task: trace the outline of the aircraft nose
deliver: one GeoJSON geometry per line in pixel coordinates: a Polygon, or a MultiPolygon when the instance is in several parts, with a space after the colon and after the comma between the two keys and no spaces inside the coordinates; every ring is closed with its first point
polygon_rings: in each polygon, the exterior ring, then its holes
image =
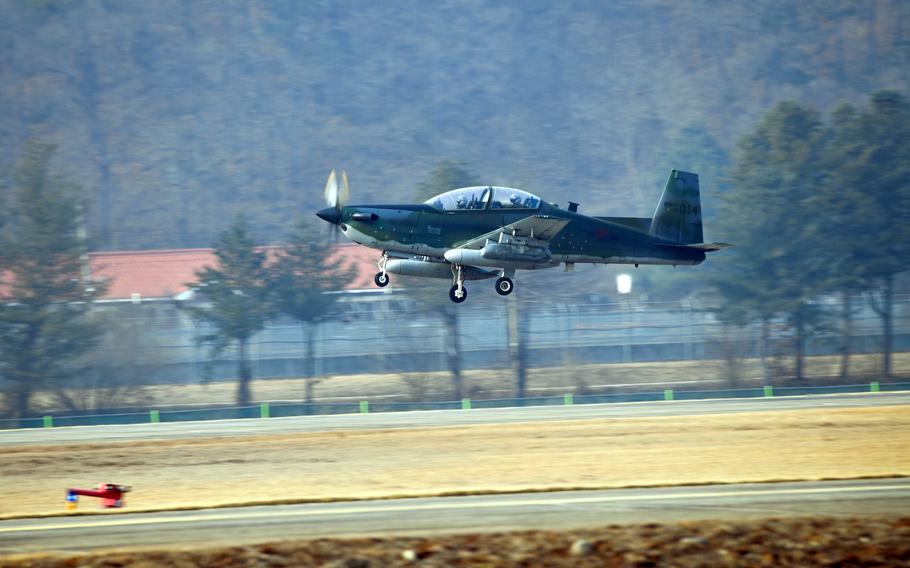
{"type": "Polygon", "coordinates": [[[318,217],[332,224],[336,224],[337,225],[340,221],[341,215],[338,209],[333,207],[329,207],[319,211],[316,214],[318,217]]]}

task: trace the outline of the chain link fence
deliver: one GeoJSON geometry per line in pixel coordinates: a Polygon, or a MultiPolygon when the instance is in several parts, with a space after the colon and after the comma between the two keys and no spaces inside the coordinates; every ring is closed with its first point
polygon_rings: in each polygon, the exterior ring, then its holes
{"type": "Polygon", "coordinates": [[[877,393],[910,390],[910,382],[896,382],[888,383],[872,382],[860,384],[814,387],[790,387],[676,391],[667,389],[660,391],[619,393],[600,395],[578,395],[566,394],[558,396],[429,402],[373,402],[366,400],[348,403],[325,403],[309,404],[264,402],[254,406],[201,408],[189,410],[162,410],[152,409],[128,413],[43,416],[38,418],[19,420],[0,419],[0,429],[21,428],[48,428],[74,426],[144,424],[152,423],[236,419],[263,419],[298,416],[427,410],[467,410],[527,406],[544,406],[641,402],[699,400],[727,398],[746,398],[867,393],[873,396],[877,393]]]}

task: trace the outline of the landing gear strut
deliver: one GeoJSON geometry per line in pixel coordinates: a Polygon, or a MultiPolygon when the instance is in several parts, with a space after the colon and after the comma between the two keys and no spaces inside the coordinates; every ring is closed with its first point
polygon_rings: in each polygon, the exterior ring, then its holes
{"type": "Polygon", "coordinates": [[[388,260],[388,253],[384,251],[377,264],[377,265],[380,270],[374,277],[374,283],[379,287],[384,287],[388,285],[390,281],[390,279],[386,271],[386,264],[388,260]]]}
{"type": "Polygon", "coordinates": [[[453,265],[452,269],[454,278],[454,283],[449,292],[449,296],[452,301],[456,303],[461,303],[465,301],[467,297],[467,292],[464,286],[464,277],[462,265],[453,265]]]}

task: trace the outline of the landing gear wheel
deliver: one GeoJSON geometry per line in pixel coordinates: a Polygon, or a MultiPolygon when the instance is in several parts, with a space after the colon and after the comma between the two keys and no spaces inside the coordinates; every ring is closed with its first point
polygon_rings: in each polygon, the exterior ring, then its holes
{"type": "Polygon", "coordinates": [[[388,285],[390,280],[386,270],[386,265],[389,257],[387,251],[383,251],[377,264],[380,271],[374,277],[374,283],[380,288],[388,285]]]}
{"type": "Polygon", "coordinates": [[[495,288],[497,293],[502,296],[507,296],[512,292],[514,288],[513,283],[511,279],[506,277],[501,277],[496,281],[495,288]]]}
{"type": "Polygon", "coordinates": [[[456,303],[461,303],[465,301],[467,297],[467,293],[466,289],[462,285],[459,297],[459,288],[457,285],[453,285],[450,289],[449,296],[452,301],[456,303]]]}

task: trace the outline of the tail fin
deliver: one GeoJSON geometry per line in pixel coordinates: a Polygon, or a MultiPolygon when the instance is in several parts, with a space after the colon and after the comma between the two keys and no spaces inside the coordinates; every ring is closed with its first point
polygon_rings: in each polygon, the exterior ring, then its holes
{"type": "Polygon", "coordinates": [[[649,234],[681,244],[702,243],[703,239],[702,222],[698,175],[693,173],[672,170],[650,224],[649,234]]]}

